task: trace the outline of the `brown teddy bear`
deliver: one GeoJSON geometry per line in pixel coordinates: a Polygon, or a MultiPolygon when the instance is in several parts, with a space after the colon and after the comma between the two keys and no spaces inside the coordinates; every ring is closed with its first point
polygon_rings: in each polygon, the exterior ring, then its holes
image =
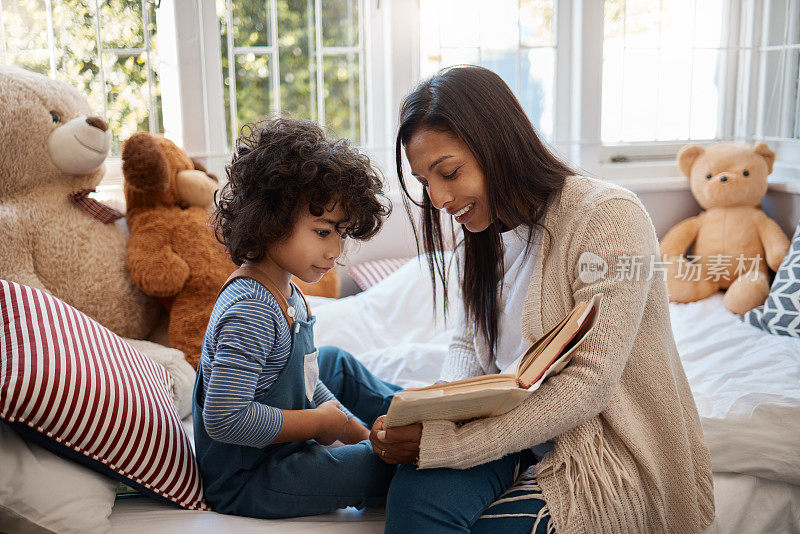
{"type": "Polygon", "coordinates": [[[727,289],[724,299],[725,308],[737,314],[742,314],[762,304],[769,293],[769,268],[776,272],[788,250],[790,242],[779,226],[761,211],[760,203],[767,190],[767,177],[772,171],[775,154],[766,144],[720,143],[708,146],[688,145],[678,153],[680,171],[689,179],[692,194],[705,211],[674,226],[662,239],[660,249],[667,267],[667,281],[670,299],[675,302],[691,302],[706,298],[722,289],[727,289]]]}
{"type": "Polygon", "coordinates": [[[168,335],[171,346],[183,351],[188,362],[197,368],[206,327],[218,292],[227,278],[236,268],[215,236],[209,222],[208,207],[218,184],[198,163],[192,161],[183,151],[166,138],[145,133],[136,133],[124,143],[122,155],[127,218],[130,234],[127,256],[128,269],[135,283],[147,294],[158,298],[169,311],[168,335]]]}
{"type": "Polygon", "coordinates": [[[117,213],[88,196],[103,177],[105,160],[111,145],[111,133],[106,122],[92,112],[84,95],[65,83],[15,67],[0,66],[0,244],[0,277],[43,290],[73,306],[121,336],[131,338],[145,338],[154,326],[158,316],[158,304],[136,287],[128,273],[125,262],[127,229],[117,213]]]}

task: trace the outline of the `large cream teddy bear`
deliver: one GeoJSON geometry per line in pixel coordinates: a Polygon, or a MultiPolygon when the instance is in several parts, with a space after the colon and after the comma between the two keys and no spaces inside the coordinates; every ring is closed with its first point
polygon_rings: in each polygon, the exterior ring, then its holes
{"type": "Polygon", "coordinates": [[[126,236],[123,228],[113,222],[115,216],[86,196],[101,180],[111,143],[111,134],[105,121],[93,114],[85,97],[69,85],[41,75],[10,66],[0,66],[0,244],[0,277],[43,290],[63,300],[123,337],[145,338],[158,318],[158,304],[135,286],[125,268],[126,236]]]}
{"type": "Polygon", "coordinates": [[[689,180],[692,194],[705,211],[674,226],[662,239],[660,248],[667,267],[667,281],[670,300],[685,303],[707,298],[721,289],[727,289],[724,300],[727,309],[737,314],[742,314],[764,303],[769,291],[769,268],[776,272],[789,249],[789,241],[779,226],[762,212],[760,203],[767,190],[767,177],[772,171],[775,155],[764,142],[753,146],[741,143],[719,143],[706,146],[688,145],[679,152],[678,161],[681,171],[689,180]]]}
{"type": "Polygon", "coordinates": [[[93,114],[84,95],[66,84],[16,67],[0,66],[0,278],[39,288],[63,300],[123,337],[136,348],[166,368],[174,382],[173,399],[181,417],[190,413],[194,371],[185,361],[181,351],[144,340],[158,319],[159,305],[135,286],[127,270],[125,261],[128,235],[124,220],[114,220],[120,215],[86,195],[100,182],[111,143],[107,122],[93,114]]]}

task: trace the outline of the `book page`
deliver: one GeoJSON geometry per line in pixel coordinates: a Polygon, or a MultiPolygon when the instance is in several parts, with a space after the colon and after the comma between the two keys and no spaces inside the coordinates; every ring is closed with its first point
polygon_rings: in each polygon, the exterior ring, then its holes
{"type": "Polygon", "coordinates": [[[527,362],[527,368],[518,374],[520,386],[528,388],[534,384],[560,371],[568,363],[578,346],[590,333],[596,321],[603,295],[597,294],[588,305],[584,302],[578,303],[569,316],[569,320],[557,334],[551,339],[546,347],[533,359],[527,362]]]}
{"type": "Polygon", "coordinates": [[[467,391],[445,395],[437,398],[429,397],[419,397],[419,392],[402,391],[395,394],[386,416],[384,423],[387,428],[406,425],[428,420],[449,420],[455,422],[459,422],[506,413],[520,404],[530,395],[529,391],[515,387],[498,387],[474,391],[467,391]]]}

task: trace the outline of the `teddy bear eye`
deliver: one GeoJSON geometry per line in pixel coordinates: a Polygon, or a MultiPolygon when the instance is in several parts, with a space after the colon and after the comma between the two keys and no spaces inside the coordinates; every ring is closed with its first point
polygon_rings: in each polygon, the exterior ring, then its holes
{"type": "Polygon", "coordinates": [[[710,179],[712,178],[712,174],[710,173],[709,172],[706,176],[706,179],[710,179]]]}
{"type": "Polygon", "coordinates": [[[62,121],[61,120],[60,114],[55,111],[50,111],[50,113],[52,120],[54,123],[58,123],[62,121]]]}
{"type": "Polygon", "coordinates": [[[745,177],[749,176],[749,172],[748,170],[744,170],[743,174],[745,177]]]}

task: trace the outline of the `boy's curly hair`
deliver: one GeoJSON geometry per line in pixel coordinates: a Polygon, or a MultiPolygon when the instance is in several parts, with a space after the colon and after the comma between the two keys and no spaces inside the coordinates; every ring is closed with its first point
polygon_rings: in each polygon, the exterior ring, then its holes
{"type": "Polygon", "coordinates": [[[281,117],[247,124],[242,129],[231,164],[226,169],[228,181],[220,192],[213,219],[216,238],[225,246],[235,264],[262,259],[268,246],[288,237],[302,209],[308,208],[312,215],[319,216],[333,200],[341,206],[346,216],[337,229],[342,234],[358,240],[366,240],[377,234],[390,210],[388,200],[383,204],[382,176],[371,164],[368,157],[354,149],[346,139],[329,140],[316,122],[281,117]]]}

